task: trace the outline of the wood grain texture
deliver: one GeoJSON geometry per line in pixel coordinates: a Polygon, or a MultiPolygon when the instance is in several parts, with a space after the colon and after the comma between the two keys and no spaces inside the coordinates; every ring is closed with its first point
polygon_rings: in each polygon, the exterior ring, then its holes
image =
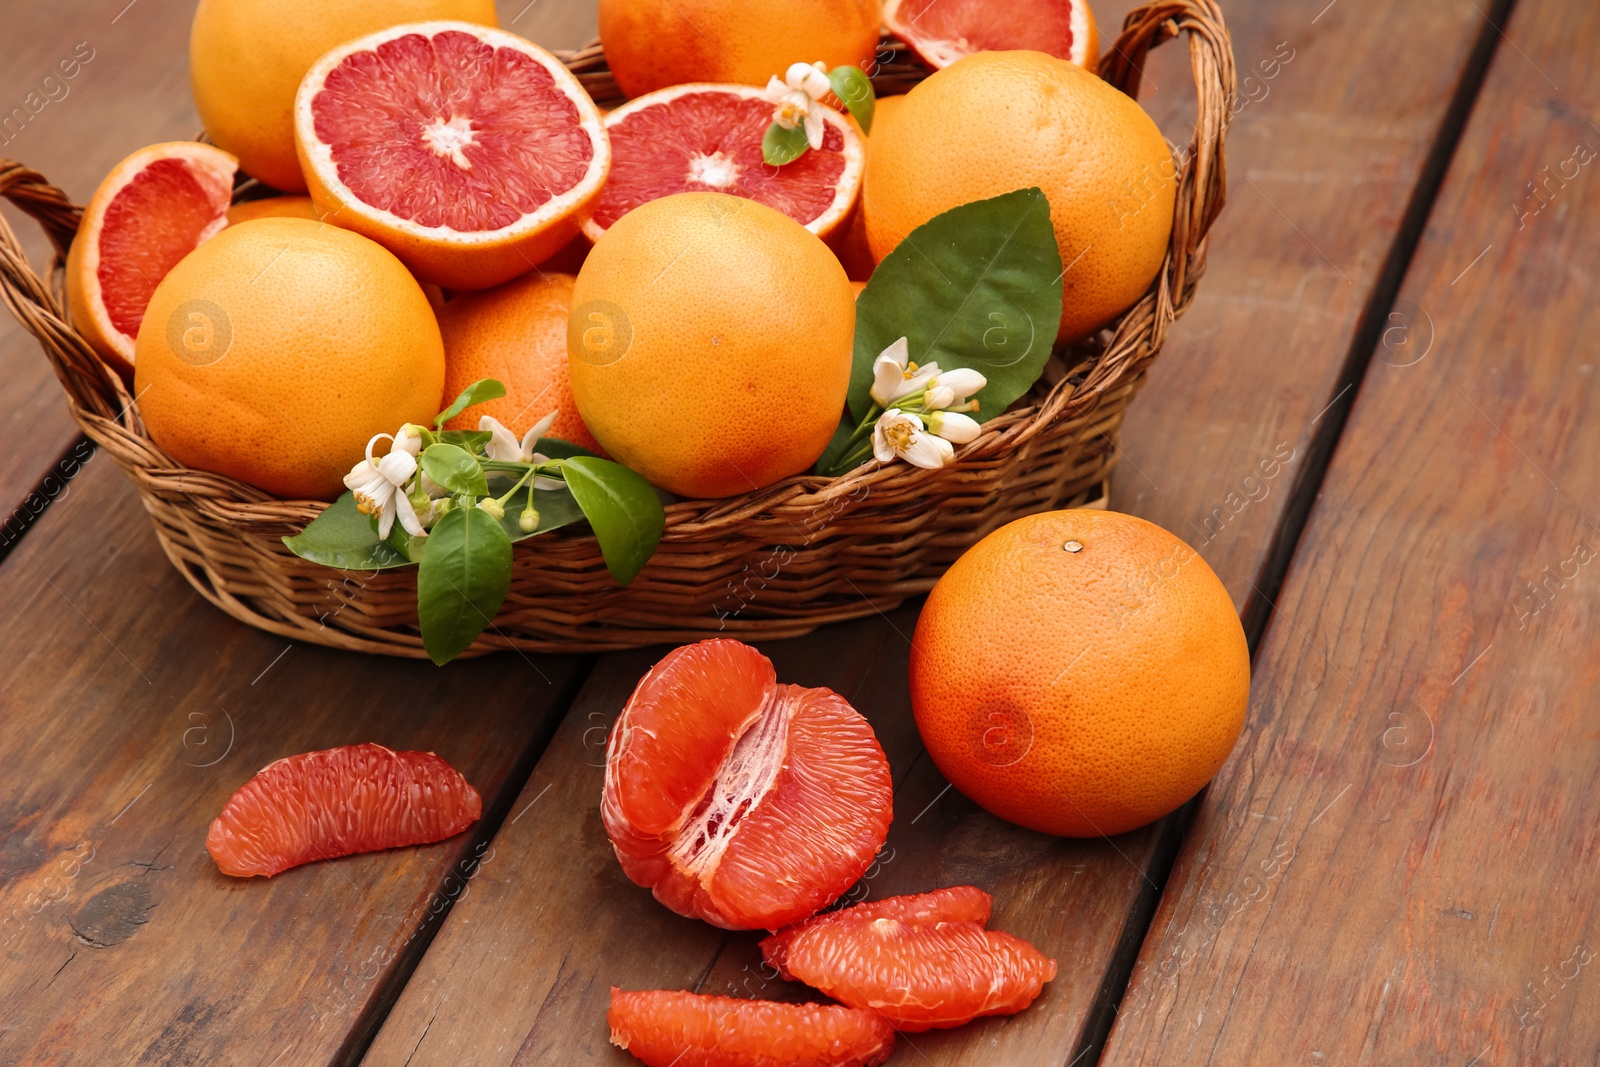
{"type": "Polygon", "coordinates": [[[1557,0],[1521,0],[1514,10],[1415,260],[1370,366],[1260,652],[1248,734],[1206,797],[1139,959],[1104,1064],[1446,1064],[1501,1065],[1593,1063],[1600,1044],[1600,934],[1594,889],[1600,866],[1593,785],[1600,772],[1600,679],[1593,650],[1600,605],[1596,578],[1600,483],[1600,261],[1592,221],[1600,215],[1600,76],[1577,42],[1600,38],[1600,8],[1557,0]]]}
{"type": "Polygon", "coordinates": [[[535,746],[570,698],[580,661],[510,656],[445,668],[294,645],[235,623],[194,595],[162,555],[132,489],[109,460],[91,459],[66,498],[54,504],[0,570],[0,597],[11,607],[0,631],[0,918],[0,1063],[339,1063],[424,947],[438,913],[471,890],[472,860],[492,858],[479,837],[500,818],[526,776],[535,746]],[[314,864],[265,880],[221,876],[203,845],[208,826],[233,792],[263,765],[288,754],[364,741],[439,752],[485,796],[485,823],[447,842],[314,864]]]}
{"type": "MultiPolygon", "coordinates": [[[[1281,41],[1296,41],[1296,55],[1270,82],[1273,92],[1240,110],[1228,151],[1235,178],[1197,303],[1173,334],[1134,412],[1155,401],[1125,434],[1114,506],[1162,520],[1201,549],[1243,606],[1263,571],[1321,408],[1336,394],[1345,358],[1467,57],[1482,31],[1469,13],[1411,7],[1386,13],[1383,29],[1357,17],[1331,31],[1265,4],[1239,3],[1228,10],[1241,64],[1271,59],[1281,41]],[[1342,279],[1237,175],[1264,180],[1274,201],[1347,256],[1342,279]],[[1434,61],[1396,71],[1381,42],[1396,32],[1430,40],[1434,61]],[[1217,508],[1227,509],[1209,542],[1184,526],[1217,508]],[[1326,313],[1307,326],[1303,310],[1326,298],[1326,313]],[[1358,96],[1366,125],[1345,116],[1358,96]]],[[[672,916],[622,877],[599,825],[600,758],[605,730],[652,656],[606,657],[515,807],[535,805],[496,841],[496,856],[510,859],[447,923],[367,1055],[368,1064],[627,1063],[629,1058],[607,1046],[603,1018],[608,986],[698,988],[711,993],[786,998],[806,994],[763,973],[751,935],[729,935],[672,916]]],[[[996,924],[1035,941],[1061,963],[1061,974],[1028,1014],[942,1034],[913,1035],[895,1062],[1062,1064],[1097,1043],[1146,920],[1175,832],[1170,822],[1105,842],[1064,842],[1003,825],[950,792],[913,738],[883,737],[897,773],[896,821],[880,872],[866,888],[874,897],[968,880],[996,892],[996,924]]],[[[881,729],[908,722],[905,661],[914,608],[772,647],[782,679],[835,686],[881,729]],[[881,660],[864,682],[853,681],[864,647],[881,660]]],[[[1151,109],[1174,141],[1188,138],[1187,63],[1179,48],[1154,52],[1146,84],[1151,109]]],[[[1106,28],[1119,24],[1125,4],[1096,11],[1106,28]]]]}

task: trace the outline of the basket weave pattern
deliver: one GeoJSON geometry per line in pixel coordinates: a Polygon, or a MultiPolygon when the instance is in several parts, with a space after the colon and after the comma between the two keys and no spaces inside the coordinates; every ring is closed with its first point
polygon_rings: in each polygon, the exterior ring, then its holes
{"type": "MultiPolygon", "coordinates": [[[[872,463],[835,480],[804,474],[735,498],[669,504],[665,534],[653,559],[628,588],[616,586],[586,525],[568,526],[516,545],[510,596],[469,654],[504,648],[538,651],[606,650],[699,639],[716,633],[753,639],[797,636],[828,622],[872,614],[925,591],[969,545],[1015,517],[1087,500],[1108,474],[1123,413],[1176,318],[1187,308],[1204,267],[1206,235],[1224,200],[1223,140],[1235,93],[1231,47],[1215,0],[1160,0],[1130,12],[1120,36],[1101,62],[1102,77],[1134,96],[1148,48],[1187,32],[1198,103],[1194,137],[1180,159],[1175,218],[1166,261],[1147,294],[1096,342],[1054,355],[1043,380],[941,471],[872,463]]],[[[4,217],[0,217],[0,296],[23,325],[39,339],[67,394],[70,411],[88,437],[116,461],[137,487],[167,555],[195,588],[230,615],[279,635],[350,649],[422,658],[414,568],[365,573],[335,571],[295,557],[279,540],[304,528],[325,504],[280,500],[230,478],[180,466],[150,439],[131,394],[66,320],[63,263],[82,212],[34,170],[0,159],[0,194],[40,223],[56,251],[45,281],[32,270],[4,217]]],[[[874,82],[880,96],[904,91],[927,74],[898,44],[885,37],[874,82]]],[[[601,104],[620,99],[598,43],[561,57],[601,104]]]]}

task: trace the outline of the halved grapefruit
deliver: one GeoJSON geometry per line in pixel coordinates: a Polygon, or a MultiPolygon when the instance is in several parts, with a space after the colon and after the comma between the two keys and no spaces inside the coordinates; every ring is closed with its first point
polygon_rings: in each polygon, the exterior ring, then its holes
{"type": "Polygon", "coordinates": [[[260,771],[232,796],[208,831],[206,846],[222,873],[236,877],[271,876],[304,863],[357,853],[439,841],[461,832],[481,816],[481,796],[449,763],[431,752],[397,751],[366,742],[279,759],[260,771]]]}
{"type": "Polygon", "coordinates": [[[883,23],[934,69],[941,69],[976,51],[1038,50],[1075,63],[1092,72],[1097,68],[1099,49],[1098,33],[1092,10],[1085,0],[940,0],[884,0],[883,23]]]}
{"type": "Polygon", "coordinates": [[[439,20],[397,26],[339,45],[316,62],[303,79],[295,103],[296,145],[313,202],[330,222],[366,235],[392,251],[421,279],[449,288],[489,288],[528,271],[574,238],[609,169],[612,155],[599,111],[573,75],[549,52],[514,34],[471,23],[439,20]]]}
{"type": "Polygon", "coordinates": [[[673,650],[641,680],[619,717],[609,739],[601,816],[624,872],[673,911],[729,929],[782,928],[830,904],[865,872],[886,837],[892,813],[892,791],[888,764],[870,726],[845,700],[829,690],[778,684],[767,657],[740,642],[717,638],[673,650]]]}
{"type": "Polygon", "coordinates": [[[142,148],[118,163],[101,183],[85,209],[68,257],[66,278],[70,313],[75,328],[108,363],[125,373],[131,372],[137,331],[156,286],[187,252],[225,228],[237,158],[217,148],[196,142],[166,142],[142,148]]]}
{"type": "Polygon", "coordinates": [[[849,215],[859,193],[864,165],[862,141],[849,120],[828,108],[823,113],[827,124],[821,149],[807,151],[794,161],[778,167],[765,163],[762,156],[762,138],[773,120],[773,105],[759,88],[728,84],[690,83],[658,90],[627,102],[604,117],[613,153],[610,175],[582,229],[593,242],[623,215],[646,202],[681,192],[720,192],[755,200],[785,213],[821,237],[828,237],[849,215]]]}
{"type": "Polygon", "coordinates": [[[889,1058],[894,1046],[894,1030],[884,1018],[868,1011],[834,1005],[781,1003],[666,990],[625,991],[612,987],[608,1014],[612,1044],[626,1050],[649,1067],[837,1067],[875,1067],[889,1058]]]}

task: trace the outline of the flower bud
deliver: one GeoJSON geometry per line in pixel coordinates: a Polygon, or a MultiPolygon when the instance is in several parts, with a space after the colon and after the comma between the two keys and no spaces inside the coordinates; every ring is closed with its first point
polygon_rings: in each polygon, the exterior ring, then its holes
{"type": "Polygon", "coordinates": [[[477,502],[476,506],[498,522],[504,517],[504,507],[499,501],[491,497],[485,497],[477,502]]]}
{"type": "Polygon", "coordinates": [[[519,529],[525,533],[531,533],[537,528],[540,518],[537,510],[530,506],[520,514],[518,522],[519,529]]]}

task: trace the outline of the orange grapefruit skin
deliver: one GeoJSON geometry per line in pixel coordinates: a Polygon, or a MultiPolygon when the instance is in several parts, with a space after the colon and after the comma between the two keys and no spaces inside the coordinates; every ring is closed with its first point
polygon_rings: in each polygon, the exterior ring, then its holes
{"type": "Polygon", "coordinates": [[[444,374],[444,350],[432,309],[420,286],[391,254],[359,235],[301,218],[263,218],[230,226],[182,260],[156,289],[139,332],[136,347],[135,389],[141,414],[155,442],[185,466],[228,475],[286,499],[331,499],[343,491],[342,478],[362,457],[369,437],[394,432],[407,421],[430,424],[440,405],[444,374]]]}
{"type": "Polygon", "coordinates": [[[314,220],[321,219],[308,196],[281,196],[235,203],[227,209],[228,224],[232,225],[258,218],[280,217],[304,218],[314,220]]]}
{"type": "Polygon", "coordinates": [[[720,193],[682,193],[648,202],[619,219],[598,241],[578,274],[567,341],[572,388],[583,420],[611,456],[666,490],[687,497],[724,497],[762,487],[807,469],[822,454],[839,421],[850,376],[855,314],[854,295],[842,266],[822,241],[788,216],[756,202],[720,193]]]}
{"type": "Polygon", "coordinates": [[[1118,834],[1146,824],[1180,807],[1215,775],[1241,733],[1249,694],[1250,662],[1244,633],[1227,591],[1201,557],[1174,535],[1142,519],[1113,512],[1073,509],[1028,516],[998,529],[965,553],[936,584],[919,618],[909,665],[913,712],[929,754],[950,782],[973,801],[1003,819],[1046,833],[1075,837],[1118,834]]]}
{"type": "Polygon", "coordinates": [[[596,452],[601,448],[581,419],[571,390],[567,367],[566,338],[574,276],[534,271],[495,288],[458,295],[439,309],[438,320],[445,347],[446,369],[444,399],[447,404],[475,381],[489,377],[500,381],[508,390],[504,397],[471,406],[446,424],[448,429],[477,430],[481,415],[493,416],[519,437],[552,410],[560,410],[548,434],[596,452]]]}
{"type": "Polygon", "coordinates": [[[400,23],[432,19],[454,19],[498,26],[493,0],[265,0],[200,0],[192,23],[190,41],[190,84],[202,124],[216,144],[239,157],[243,171],[284,192],[304,192],[307,188],[296,157],[292,113],[295,95],[302,77],[320,55],[344,41],[400,23]]]}
{"type": "Polygon", "coordinates": [[[826,70],[841,65],[869,66],[878,43],[881,14],[880,0],[765,0],[757,5],[741,0],[599,0],[599,31],[609,65],[623,94],[632,97],[672,85],[694,82],[718,82],[765,86],[770,76],[782,78],[790,63],[823,61],[826,70]]]}
{"type": "Polygon", "coordinates": [[[870,137],[863,191],[865,228],[872,253],[878,263],[913,229],[947,209],[1032,185],[1046,193],[1065,274],[1060,340],[1081,339],[1102,327],[1142,297],[1163,262],[1170,236],[1176,185],[1175,161],[1159,129],[1137,102],[1073,63],[1038,51],[976,52],[935,73],[908,92],[889,123],[870,137]]]}

